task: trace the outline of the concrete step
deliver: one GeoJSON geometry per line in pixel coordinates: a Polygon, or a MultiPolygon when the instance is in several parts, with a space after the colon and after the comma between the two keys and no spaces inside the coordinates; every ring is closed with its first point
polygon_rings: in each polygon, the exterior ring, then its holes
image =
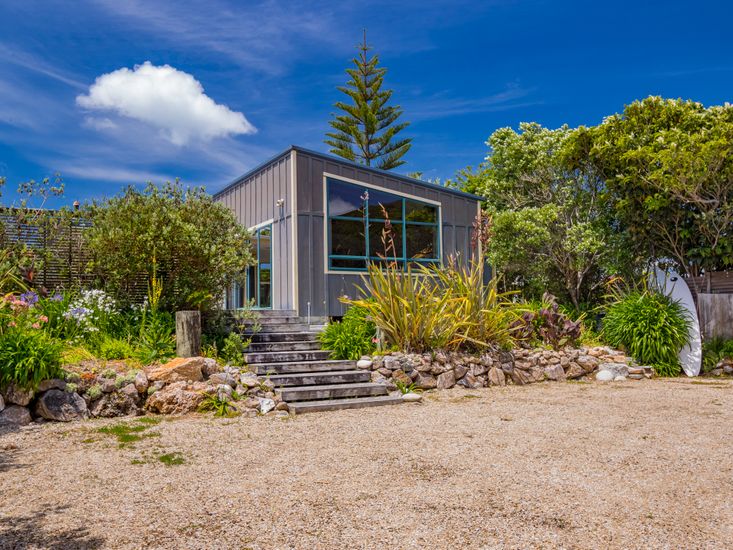
{"type": "Polygon", "coordinates": [[[279,352],[302,351],[317,351],[321,349],[320,343],[314,340],[313,341],[291,342],[263,342],[251,343],[249,347],[247,348],[246,353],[260,353],[279,352]]]}
{"type": "Polygon", "coordinates": [[[310,342],[317,341],[318,332],[314,332],[305,330],[298,330],[300,331],[278,332],[274,333],[266,332],[262,332],[252,335],[251,336],[253,343],[291,342],[310,342]]]}
{"type": "Polygon", "coordinates": [[[279,374],[269,376],[269,379],[274,383],[275,387],[306,386],[312,386],[328,384],[346,384],[370,381],[370,372],[361,370],[345,370],[341,371],[313,372],[305,372],[289,374],[279,374]]]}
{"type": "Polygon", "coordinates": [[[353,371],[356,363],[352,361],[330,360],[321,360],[323,361],[303,362],[295,362],[273,363],[251,364],[247,365],[257,374],[261,376],[271,375],[302,374],[336,371],[353,371]]]}
{"type": "Polygon", "coordinates": [[[352,397],[387,395],[387,388],[383,384],[369,383],[353,383],[349,384],[336,384],[313,386],[307,386],[283,388],[281,391],[282,399],[288,403],[292,402],[325,399],[334,399],[352,397]]]}
{"type": "Polygon", "coordinates": [[[279,316],[277,317],[260,317],[257,321],[251,320],[247,320],[242,323],[243,326],[248,327],[257,324],[264,326],[268,325],[288,325],[305,323],[299,316],[279,316]]]}
{"type": "Polygon", "coordinates": [[[294,310],[255,310],[255,311],[261,319],[279,318],[286,317],[297,317],[297,312],[294,310]]]}
{"type": "Polygon", "coordinates": [[[321,350],[314,351],[291,351],[261,352],[249,353],[245,354],[244,359],[247,364],[278,363],[302,362],[328,360],[332,352],[321,350]]]}
{"type": "Polygon", "coordinates": [[[371,407],[377,406],[399,404],[403,402],[401,396],[396,396],[384,395],[382,396],[374,396],[327,400],[304,401],[289,403],[290,410],[297,414],[312,412],[371,407]]]}

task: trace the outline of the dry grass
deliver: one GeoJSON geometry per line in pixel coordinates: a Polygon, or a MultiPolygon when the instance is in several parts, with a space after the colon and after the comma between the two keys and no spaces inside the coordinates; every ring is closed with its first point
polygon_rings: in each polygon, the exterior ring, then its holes
{"type": "Polygon", "coordinates": [[[733,384],[659,380],[613,384],[551,384],[428,394],[426,404],[307,415],[291,419],[217,419],[195,416],[152,426],[161,435],[120,447],[116,439],[97,430],[119,422],[92,422],[74,425],[49,424],[0,436],[0,547],[54,548],[435,548],[526,547],[615,548],[726,547],[733,538],[733,384]],[[180,464],[168,465],[160,456],[181,457],[180,464]]]}

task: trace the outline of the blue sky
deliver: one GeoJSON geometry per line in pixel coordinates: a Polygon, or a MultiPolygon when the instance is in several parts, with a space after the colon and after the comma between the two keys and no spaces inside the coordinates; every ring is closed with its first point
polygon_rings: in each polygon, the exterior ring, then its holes
{"type": "Polygon", "coordinates": [[[187,184],[205,185],[210,192],[291,144],[326,151],[323,139],[347,67],[363,29],[388,70],[387,83],[412,125],[404,132],[415,140],[401,172],[422,171],[426,177],[446,179],[464,166],[479,164],[486,154],[485,140],[497,128],[534,120],[546,126],[596,124],[631,101],[651,94],[694,99],[707,105],[733,101],[732,3],[726,2],[638,1],[630,2],[499,1],[421,1],[331,2],[284,0],[250,2],[227,0],[86,0],[64,1],[4,0],[0,6],[0,174],[9,179],[3,202],[14,200],[11,192],[20,181],[61,173],[66,184],[65,203],[115,194],[126,185],[179,177],[187,184]]]}

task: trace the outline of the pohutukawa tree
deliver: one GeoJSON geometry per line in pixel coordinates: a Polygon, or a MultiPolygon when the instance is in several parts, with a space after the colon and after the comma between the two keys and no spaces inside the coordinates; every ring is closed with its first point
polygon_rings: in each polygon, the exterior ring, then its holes
{"type": "Polygon", "coordinates": [[[364,42],[358,46],[359,54],[353,61],[354,67],[346,70],[350,78],[346,85],[337,88],[349,97],[350,102],[338,102],[333,105],[343,113],[334,116],[330,123],[334,131],[327,133],[325,143],[331,147],[330,152],[347,159],[365,165],[387,170],[395,168],[405,163],[402,158],[411,147],[411,138],[397,138],[398,134],[410,124],[406,122],[397,122],[403,112],[400,107],[388,105],[394,91],[382,89],[387,68],[379,67],[379,59],[377,55],[369,57],[368,53],[371,48],[366,41],[366,33],[364,33],[364,42]]]}

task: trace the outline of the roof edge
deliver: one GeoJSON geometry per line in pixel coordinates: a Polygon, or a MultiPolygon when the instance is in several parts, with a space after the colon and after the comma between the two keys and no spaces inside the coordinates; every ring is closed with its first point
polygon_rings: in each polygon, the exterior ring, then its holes
{"type": "Polygon", "coordinates": [[[299,152],[325,160],[345,164],[361,170],[396,179],[407,183],[420,185],[424,187],[478,201],[487,200],[483,197],[462,191],[385,170],[362,165],[352,161],[324,153],[319,152],[295,145],[291,145],[290,147],[253,168],[241,176],[232,181],[220,190],[213,194],[213,198],[217,198],[281,158],[289,154],[293,151],[299,152]]]}

